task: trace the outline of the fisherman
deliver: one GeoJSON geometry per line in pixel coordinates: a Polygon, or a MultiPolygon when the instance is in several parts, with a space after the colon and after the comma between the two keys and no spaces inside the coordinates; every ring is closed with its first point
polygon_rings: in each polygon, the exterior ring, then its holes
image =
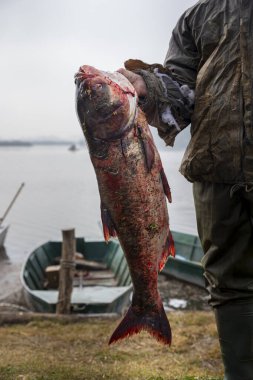
{"type": "Polygon", "coordinates": [[[205,255],[202,261],[209,295],[209,303],[214,308],[223,361],[225,370],[225,380],[253,380],[253,374],[253,133],[253,0],[201,0],[183,14],[173,31],[164,65],[147,65],[140,61],[127,61],[125,68],[118,70],[127,77],[134,86],[139,96],[140,104],[146,115],[150,124],[156,127],[167,145],[173,146],[176,135],[191,122],[191,138],[183,158],[180,171],[193,185],[193,189],[199,235],[205,255]]]}

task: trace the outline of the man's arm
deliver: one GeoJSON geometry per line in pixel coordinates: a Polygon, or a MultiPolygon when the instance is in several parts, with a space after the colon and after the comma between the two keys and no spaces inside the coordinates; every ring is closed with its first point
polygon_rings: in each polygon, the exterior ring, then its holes
{"type": "Polygon", "coordinates": [[[169,68],[171,71],[175,80],[182,85],[185,84],[189,86],[189,88],[194,89],[196,84],[196,80],[200,58],[201,58],[196,45],[191,24],[193,22],[190,20],[189,11],[186,11],[181,17],[178,22],[172,33],[172,36],[169,44],[169,48],[165,59],[164,66],[169,68]]]}
{"type": "MultiPolygon", "coordinates": [[[[149,124],[157,128],[159,135],[163,138],[167,145],[173,146],[176,135],[190,123],[194,105],[194,91],[199,61],[199,57],[192,33],[187,21],[186,12],[180,19],[173,32],[165,62],[164,67],[158,64],[150,65],[142,63],[138,69],[139,60],[137,63],[134,72],[129,70],[121,69],[119,71],[128,78],[135,88],[140,99],[140,105],[147,117],[149,124]]],[[[132,71],[135,64],[131,64],[132,71]]],[[[128,68],[127,61],[126,68],[128,68]]]]}

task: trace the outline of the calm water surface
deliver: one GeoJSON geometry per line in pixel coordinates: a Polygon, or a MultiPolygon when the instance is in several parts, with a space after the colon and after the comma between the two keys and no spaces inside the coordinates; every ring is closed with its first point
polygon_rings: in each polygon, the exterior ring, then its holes
{"type": "MultiPolygon", "coordinates": [[[[5,221],[10,227],[6,242],[6,250],[11,262],[16,263],[22,263],[29,252],[37,246],[51,239],[61,239],[61,229],[75,227],[77,236],[84,236],[88,239],[103,239],[99,225],[100,217],[100,203],[95,174],[87,151],[82,149],[76,152],[70,152],[66,146],[41,147],[35,146],[27,148],[0,148],[0,171],[1,175],[0,200],[0,213],[1,217],[21,183],[25,181],[25,186],[5,221]]],[[[191,184],[186,181],[178,171],[183,152],[173,151],[161,152],[163,164],[171,187],[173,202],[169,207],[171,229],[196,234],[196,226],[191,184]]]]}

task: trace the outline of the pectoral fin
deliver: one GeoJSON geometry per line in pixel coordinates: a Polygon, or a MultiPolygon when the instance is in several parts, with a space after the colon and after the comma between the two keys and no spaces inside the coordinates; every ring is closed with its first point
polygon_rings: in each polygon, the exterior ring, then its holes
{"type": "Polygon", "coordinates": [[[155,158],[155,152],[153,144],[151,139],[146,136],[144,138],[143,136],[141,127],[138,127],[138,137],[141,144],[142,149],[144,157],[146,167],[148,172],[150,172],[153,166],[155,158]]]}
{"type": "Polygon", "coordinates": [[[105,241],[108,242],[111,236],[112,237],[117,237],[117,233],[112,219],[110,213],[106,207],[102,204],[101,205],[101,217],[103,226],[103,230],[105,241]]]}
{"type": "Polygon", "coordinates": [[[169,202],[171,203],[172,201],[171,193],[169,183],[168,185],[168,181],[163,168],[162,166],[160,173],[161,178],[163,186],[164,192],[167,197],[169,202]]]}

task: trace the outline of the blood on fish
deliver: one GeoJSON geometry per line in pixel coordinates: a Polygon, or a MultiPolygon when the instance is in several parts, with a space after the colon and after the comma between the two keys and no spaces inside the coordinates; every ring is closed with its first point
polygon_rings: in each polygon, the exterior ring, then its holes
{"type": "Polygon", "coordinates": [[[108,78],[106,78],[108,82],[108,84],[113,86],[119,90],[121,92],[125,94],[129,94],[133,96],[134,97],[136,96],[135,92],[130,90],[129,88],[124,89],[115,82],[108,78]]]}

